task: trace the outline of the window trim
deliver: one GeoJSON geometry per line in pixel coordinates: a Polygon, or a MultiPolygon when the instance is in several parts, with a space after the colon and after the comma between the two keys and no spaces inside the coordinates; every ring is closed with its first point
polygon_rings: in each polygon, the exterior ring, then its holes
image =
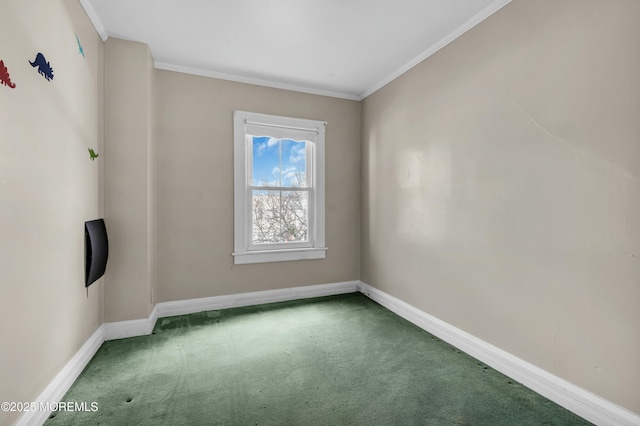
{"type": "Polygon", "coordinates": [[[234,253],[234,264],[260,263],[325,258],[327,249],[325,245],[325,134],[326,122],[320,121],[240,111],[234,111],[234,253]],[[271,128],[272,137],[298,139],[303,135],[313,135],[313,153],[311,157],[311,181],[309,205],[309,242],[301,243],[264,245],[265,249],[251,244],[251,187],[249,178],[252,152],[249,148],[247,133],[247,127],[271,128]]]}

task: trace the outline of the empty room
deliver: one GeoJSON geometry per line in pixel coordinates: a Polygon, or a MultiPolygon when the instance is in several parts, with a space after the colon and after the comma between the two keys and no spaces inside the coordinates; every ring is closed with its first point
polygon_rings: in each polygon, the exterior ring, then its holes
{"type": "Polygon", "coordinates": [[[270,0],[3,0],[0,17],[0,425],[39,425],[640,425],[640,0],[270,0]]]}

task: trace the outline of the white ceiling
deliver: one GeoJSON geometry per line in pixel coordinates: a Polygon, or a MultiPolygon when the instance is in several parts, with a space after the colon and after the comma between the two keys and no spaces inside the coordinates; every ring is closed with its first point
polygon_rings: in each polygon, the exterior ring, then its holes
{"type": "Polygon", "coordinates": [[[143,42],[149,45],[157,68],[190,73],[350,99],[362,99],[414,66],[511,1],[507,0],[80,0],[102,38],[110,36],[143,42]]]}

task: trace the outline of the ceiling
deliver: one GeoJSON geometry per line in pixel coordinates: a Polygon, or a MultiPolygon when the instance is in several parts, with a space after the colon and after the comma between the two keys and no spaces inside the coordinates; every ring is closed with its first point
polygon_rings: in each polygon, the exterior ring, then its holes
{"type": "Polygon", "coordinates": [[[102,38],[114,37],[148,43],[157,68],[356,100],[364,98],[420,62],[507,4],[512,0],[79,0],[102,38]]]}

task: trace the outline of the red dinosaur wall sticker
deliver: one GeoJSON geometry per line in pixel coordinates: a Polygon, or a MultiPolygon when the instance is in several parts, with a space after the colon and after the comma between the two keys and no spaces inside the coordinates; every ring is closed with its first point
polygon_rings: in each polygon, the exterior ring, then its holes
{"type": "Polygon", "coordinates": [[[15,83],[12,83],[10,77],[9,73],[6,66],[4,64],[3,60],[0,60],[0,83],[13,89],[14,88],[16,87],[15,83]]]}

